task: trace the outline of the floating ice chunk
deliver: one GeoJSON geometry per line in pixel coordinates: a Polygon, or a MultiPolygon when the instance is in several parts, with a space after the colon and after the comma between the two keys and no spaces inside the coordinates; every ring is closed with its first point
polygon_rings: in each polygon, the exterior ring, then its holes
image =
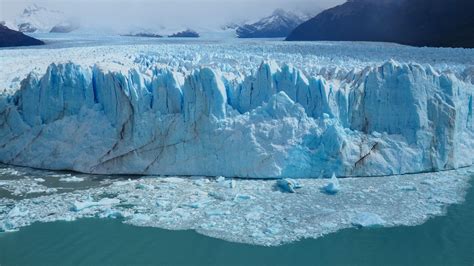
{"type": "Polygon", "coordinates": [[[48,194],[57,192],[57,188],[49,188],[43,185],[38,184],[41,182],[30,178],[24,178],[26,179],[5,180],[0,182],[0,186],[4,189],[10,192],[15,196],[22,196],[32,194],[37,194],[44,193],[48,194]]]}
{"type": "Polygon", "coordinates": [[[74,202],[73,206],[71,210],[78,212],[85,209],[93,207],[108,206],[112,206],[112,205],[120,203],[120,201],[119,199],[109,198],[104,198],[96,202],[92,201],[74,202]]]}
{"type": "Polygon", "coordinates": [[[167,208],[172,204],[168,201],[164,200],[160,200],[156,201],[156,206],[159,207],[167,208]]]}
{"type": "Polygon", "coordinates": [[[209,216],[219,216],[228,215],[231,213],[228,211],[223,210],[219,209],[213,209],[206,211],[206,215],[209,216]]]}
{"type": "Polygon", "coordinates": [[[75,183],[79,182],[83,182],[85,179],[80,177],[72,176],[70,177],[63,177],[59,179],[60,182],[75,183]]]}
{"type": "Polygon", "coordinates": [[[323,189],[325,193],[333,195],[338,193],[340,190],[340,185],[338,180],[334,173],[331,179],[331,180],[327,185],[323,187],[323,189]]]}
{"type": "Polygon", "coordinates": [[[19,231],[19,228],[14,224],[11,222],[7,220],[0,224],[0,231],[7,232],[14,232],[19,231]]]}
{"type": "Polygon", "coordinates": [[[231,180],[224,178],[226,177],[220,176],[216,179],[216,181],[221,187],[230,188],[235,188],[236,184],[235,180],[231,179],[231,180]]]}
{"type": "Polygon", "coordinates": [[[260,207],[258,210],[254,210],[246,214],[245,215],[245,219],[249,221],[256,221],[261,219],[263,213],[261,213],[265,210],[261,210],[260,207]]]}
{"type": "Polygon", "coordinates": [[[117,219],[126,217],[123,212],[118,210],[112,209],[107,209],[98,216],[101,218],[110,218],[117,219]]]}
{"type": "Polygon", "coordinates": [[[292,179],[281,179],[277,181],[277,185],[282,191],[290,193],[295,193],[297,188],[298,189],[302,188],[302,187],[296,180],[292,179]]]}
{"type": "Polygon", "coordinates": [[[432,186],[436,183],[432,180],[424,180],[419,183],[424,185],[431,186],[432,186]]]}
{"type": "Polygon", "coordinates": [[[415,186],[411,185],[406,185],[408,186],[402,186],[401,185],[400,190],[409,192],[413,191],[417,191],[417,188],[415,186]]]}
{"type": "Polygon", "coordinates": [[[221,185],[219,186],[226,188],[231,188],[229,189],[235,188],[236,183],[235,182],[234,180],[227,180],[218,184],[221,185]]]}
{"type": "Polygon", "coordinates": [[[129,179],[125,181],[117,181],[112,183],[113,186],[126,186],[136,183],[133,180],[129,179]]]}
{"type": "Polygon", "coordinates": [[[249,195],[243,194],[237,194],[234,199],[234,201],[238,202],[247,201],[253,198],[249,195]]]}
{"type": "Polygon", "coordinates": [[[181,206],[186,207],[187,207],[195,209],[198,209],[203,207],[209,204],[211,202],[207,200],[203,200],[201,201],[194,202],[188,203],[186,203],[181,206]]]}
{"type": "Polygon", "coordinates": [[[33,180],[39,183],[41,183],[45,182],[45,179],[41,178],[36,178],[33,180]]]}
{"type": "Polygon", "coordinates": [[[227,193],[218,191],[212,191],[208,193],[209,196],[218,200],[226,201],[231,200],[235,197],[235,194],[231,193],[227,193]]]}
{"type": "Polygon", "coordinates": [[[73,176],[70,174],[53,174],[49,176],[52,176],[50,177],[59,178],[65,178],[73,176]]]}
{"type": "Polygon", "coordinates": [[[275,226],[271,226],[271,227],[266,228],[264,232],[265,234],[270,235],[278,234],[281,230],[280,227],[275,226]]]}
{"type": "Polygon", "coordinates": [[[142,183],[137,183],[135,186],[136,189],[145,190],[153,190],[154,188],[154,186],[142,183]]]}
{"type": "Polygon", "coordinates": [[[16,206],[8,213],[8,216],[13,218],[14,217],[24,217],[28,215],[28,210],[22,210],[20,207],[16,206]]]}
{"type": "Polygon", "coordinates": [[[151,219],[150,215],[139,213],[138,214],[134,214],[131,218],[131,221],[142,222],[146,222],[151,220],[151,219]]]}
{"type": "Polygon", "coordinates": [[[205,178],[201,178],[202,177],[198,178],[192,178],[194,179],[193,184],[200,187],[204,186],[210,182],[209,179],[205,178]]]}
{"type": "Polygon", "coordinates": [[[358,227],[379,227],[383,226],[386,222],[378,215],[374,213],[366,212],[362,212],[355,215],[355,216],[352,220],[352,224],[358,227]]]}

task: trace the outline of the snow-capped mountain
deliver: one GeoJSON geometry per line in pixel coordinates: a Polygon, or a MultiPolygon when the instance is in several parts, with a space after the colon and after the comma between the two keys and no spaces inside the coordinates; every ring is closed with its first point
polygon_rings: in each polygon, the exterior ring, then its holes
{"type": "Polygon", "coordinates": [[[286,37],[293,30],[299,25],[305,21],[310,17],[304,14],[298,14],[294,12],[286,11],[282,9],[278,9],[273,12],[273,14],[258,21],[254,23],[245,24],[237,28],[236,32],[239,38],[269,38],[286,37]]]}
{"type": "Polygon", "coordinates": [[[79,24],[66,16],[63,12],[55,10],[51,10],[34,4],[25,8],[21,14],[15,19],[13,23],[14,27],[13,28],[19,31],[28,33],[51,32],[70,32],[79,28],[79,24]]]}

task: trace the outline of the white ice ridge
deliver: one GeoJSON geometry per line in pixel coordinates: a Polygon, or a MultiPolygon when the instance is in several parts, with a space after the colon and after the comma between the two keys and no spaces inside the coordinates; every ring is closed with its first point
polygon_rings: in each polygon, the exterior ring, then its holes
{"type": "Polygon", "coordinates": [[[176,230],[194,230],[205,235],[235,242],[263,245],[277,245],[305,238],[316,238],[349,227],[410,226],[421,224],[432,217],[444,214],[448,205],[461,203],[465,197],[474,169],[461,169],[445,172],[371,178],[344,178],[339,180],[341,190],[335,194],[326,192],[326,187],[332,181],[325,179],[298,179],[298,188],[293,194],[280,186],[276,180],[255,180],[195,177],[189,178],[171,178],[145,177],[133,180],[107,180],[103,177],[97,181],[79,189],[48,187],[43,191],[38,190],[39,184],[56,184],[60,176],[23,169],[14,174],[8,168],[0,170],[0,192],[5,189],[13,195],[0,197],[0,231],[15,231],[37,222],[70,221],[83,218],[118,218],[127,224],[176,230]],[[23,193],[16,193],[20,185],[23,193]]]}
{"type": "Polygon", "coordinates": [[[48,169],[61,170],[65,169],[88,173],[111,174],[171,175],[191,175],[266,178],[299,178],[330,177],[334,172],[338,177],[388,175],[453,169],[474,164],[474,132],[473,107],[474,85],[460,80],[452,74],[440,73],[428,66],[390,61],[378,67],[369,67],[342,80],[327,80],[320,76],[307,76],[297,69],[288,65],[280,66],[271,61],[264,62],[254,74],[231,79],[210,68],[202,67],[185,74],[158,67],[140,71],[134,68],[115,71],[98,67],[84,67],[71,63],[50,65],[43,77],[32,73],[22,82],[21,89],[11,96],[5,96],[0,102],[0,161],[4,163],[48,169]]]}

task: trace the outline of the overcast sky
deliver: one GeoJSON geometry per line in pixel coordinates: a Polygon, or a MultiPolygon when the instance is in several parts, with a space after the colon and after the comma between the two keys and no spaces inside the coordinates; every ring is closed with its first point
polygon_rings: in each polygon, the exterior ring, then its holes
{"type": "Polygon", "coordinates": [[[345,2],[344,0],[218,0],[117,0],[5,0],[0,0],[0,20],[13,20],[27,6],[34,3],[50,9],[60,10],[68,15],[80,18],[83,25],[95,25],[108,26],[117,25],[128,26],[159,25],[165,27],[213,27],[229,23],[255,19],[270,14],[274,9],[279,8],[316,13],[320,10],[345,2]]]}

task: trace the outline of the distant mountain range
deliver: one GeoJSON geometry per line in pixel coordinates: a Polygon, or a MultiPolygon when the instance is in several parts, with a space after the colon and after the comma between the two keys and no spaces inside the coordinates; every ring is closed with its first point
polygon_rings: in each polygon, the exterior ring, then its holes
{"type": "Polygon", "coordinates": [[[188,29],[186,30],[169,35],[168,37],[173,38],[199,38],[200,36],[198,32],[188,29]]]}
{"type": "Polygon", "coordinates": [[[152,38],[163,38],[163,36],[158,34],[153,33],[142,32],[138,33],[122,34],[122,36],[129,37],[135,37],[152,38]]]}
{"type": "Polygon", "coordinates": [[[26,46],[36,45],[40,45],[44,44],[44,42],[28,36],[20,32],[13,30],[12,30],[5,26],[0,24],[0,47],[26,46]]]}
{"type": "Polygon", "coordinates": [[[299,26],[288,36],[287,40],[294,41],[298,40],[363,41],[394,42],[402,44],[417,46],[446,47],[465,47],[474,48],[474,0],[354,0],[350,0],[344,4],[327,10],[299,26]]]}
{"type": "Polygon", "coordinates": [[[67,33],[79,29],[79,23],[73,19],[69,18],[63,13],[61,11],[51,10],[34,4],[25,8],[21,14],[17,18],[12,21],[6,21],[2,24],[4,24],[11,29],[26,33],[45,33],[49,32],[60,33],[67,33]]]}
{"type": "Polygon", "coordinates": [[[236,33],[239,38],[268,38],[287,37],[296,27],[309,18],[307,15],[297,14],[293,12],[289,12],[281,9],[276,9],[272,15],[264,18],[254,23],[246,24],[236,28],[236,33]]]}

